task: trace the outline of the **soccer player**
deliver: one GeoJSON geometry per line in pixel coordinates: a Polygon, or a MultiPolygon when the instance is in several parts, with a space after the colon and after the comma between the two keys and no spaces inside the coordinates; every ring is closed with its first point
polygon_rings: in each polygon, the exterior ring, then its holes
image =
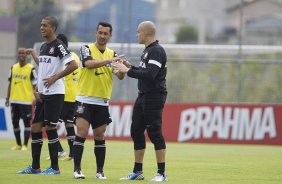
{"type": "MultiPolygon", "coordinates": [[[[65,156],[67,155],[62,146],[59,140],[58,143],[58,158],[61,160],[73,160],[73,148],[72,150],[73,142],[75,137],[74,122],[75,100],[76,96],[78,93],[78,84],[79,72],[79,68],[73,72],[65,77],[65,92],[64,103],[62,111],[60,117],[59,122],[62,123],[64,122],[66,127],[68,143],[69,147],[69,156],[65,156]]],[[[67,36],[61,33],[57,35],[57,39],[61,40],[65,45],[67,48],[68,46],[68,40],[67,36]]],[[[28,48],[30,49],[27,49],[27,53],[31,55],[36,63],[38,64],[38,57],[35,52],[32,48],[28,48]]],[[[71,53],[78,65],[80,61],[79,58],[75,52],[71,52],[71,53]]],[[[50,156],[49,155],[46,159],[46,160],[50,160],[50,156]]]]}
{"type": "Polygon", "coordinates": [[[37,81],[37,75],[35,69],[32,64],[26,62],[26,48],[18,48],[18,62],[11,67],[8,80],[10,81],[8,87],[6,100],[5,105],[8,108],[11,103],[11,112],[12,120],[16,142],[16,146],[12,147],[12,150],[27,150],[28,143],[30,135],[30,123],[32,116],[32,111],[33,91],[37,81]],[[24,132],[24,140],[22,145],[21,137],[21,133],[20,129],[19,124],[20,119],[22,119],[25,127],[24,132]]]}
{"type": "Polygon", "coordinates": [[[113,63],[113,68],[119,72],[126,73],[130,77],[138,79],[138,87],[139,93],[134,105],[131,129],[131,134],[134,144],[135,162],[133,172],[128,174],[125,178],[120,178],[126,180],[144,180],[143,171],[143,161],[146,145],[144,133],[146,130],[151,141],[154,145],[158,169],[156,176],[150,181],[157,182],[166,181],[167,177],[165,173],[165,158],[166,146],[162,131],[162,113],[167,94],[166,82],[167,64],[166,66],[167,59],[165,51],[159,44],[155,37],[156,28],[154,23],[150,21],[144,21],[138,25],[137,32],[137,37],[140,44],[144,44],[145,48],[141,57],[139,67],[130,66],[129,62],[125,62],[126,65],[118,62],[113,63]]]}
{"type": "Polygon", "coordinates": [[[35,108],[35,116],[33,121],[31,130],[32,138],[32,165],[16,173],[19,174],[42,174],[47,175],[60,174],[58,162],[58,136],[56,126],[58,122],[61,110],[63,106],[65,90],[63,77],[71,73],[79,67],[67,48],[62,42],[62,41],[56,38],[56,31],[58,24],[57,19],[52,16],[48,16],[42,19],[40,28],[42,36],[45,38],[46,42],[41,46],[40,50],[38,72],[38,81],[37,85],[38,91],[41,95],[41,101],[37,101],[35,108]],[[45,128],[48,139],[49,154],[51,159],[51,166],[41,172],[40,165],[40,158],[43,141],[42,129],[45,125],[45,128]]]}
{"type": "Polygon", "coordinates": [[[111,63],[120,60],[122,56],[118,56],[115,52],[107,47],[107,44],[112,35],[112,28],[111,24],[105,22],[101,22],[97,24],[96,35],[96,42],[91,44],[82,46],[80,50],[81,58],[81,72],[79,80],[79,93],[76,98],[77,104],[75,113],[77,130],[73,148],[74,152],[74,178],[79,179],[84,179],[85,177],[81,170],[81,161],[84,148],[84,144],[90,125],[92,126],[95,145],[94,146],[94,153],[96,157],[96,164],[97,168],[96,175],[96,179],[106,179],[103,170],[105,160],[106,148],[104,135],[107,125],[112,122],[109,112],[109,102],[112,91],[112,73],[114,73],[120,80],[124,78],[124,73],[116,72],[112,69],[111,63]]]}

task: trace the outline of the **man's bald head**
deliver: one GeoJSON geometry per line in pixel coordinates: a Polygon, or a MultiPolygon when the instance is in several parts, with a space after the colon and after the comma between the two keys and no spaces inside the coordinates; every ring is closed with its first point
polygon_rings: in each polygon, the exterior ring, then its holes
{"type": "Polygon", "coordinates": [[[139,24],[137,30],[137,34],[138,42],[141,44],[145,44],[143,45],[147,46],[155,41],[156,27],[154,23],[150,21],[144,21],[139,24]]]}
{"type": "Polygon", "coordinates": [[[155,24],[151,21],[143,21],[145,22],[141,22],[138,27],[138,29],[139,27],[141,31],[142,30],[146,35],[154,37],[156,32],[156,28],[155,24]]]}

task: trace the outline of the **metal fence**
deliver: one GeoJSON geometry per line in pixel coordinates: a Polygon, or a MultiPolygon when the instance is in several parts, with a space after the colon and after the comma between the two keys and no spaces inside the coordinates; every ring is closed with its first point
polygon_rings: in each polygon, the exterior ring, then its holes
{"type": "MultiPolygon", "coordinates": [[[[171,103],[265,103],[282,104],[282,48],[278,47],[256,47],[251,49],[243,48],[243,53],[241,59],[238,59],[237,46],[229,46],[234,49],[231,49],[227,46],[216,47],[216,46],[185,46],[178,45],[174,46],[164,45],[168,55],[168,72],[167,77],[168,97],[167,101],[171,103]]],[[[121,81],[114,77],[114,81],[112,97],[112,101],[120,101],[133,102],[137,95],[137,80],[132,78],[126,77],[121,81]]],[[[135,44],[133,45],[109,44],[109,47],[120,53],[124,53],[129,60],[135,65],[139,65],[140,57],[143,49],[142,45],[135,44]]],[[[4,88],[0,88],[2,96],[5,97],[6,91],[6,84],[9,68],[14,62],[15,57],[4,58],[6,56],[0,56],[0,62],[12,63],[1,67],[1,84],[4,84],[4,88]]],[[[69,43],[70,49],[78,53],[79,49],[84,43],[69,43]]],[[[35,45],[35,49],[39,50],[40,43],[35,45]]]]}
{"type": "MultiPolygon", "coordinates": [[[[168,102],[175,103],[257,103],[267,103],[282,104],[282,62],[273,62],[267,61],[263,62],[242,60],[242,63],[238,64],[237,60],[229,61],[224,60],[222,61],[198,60],[187,58],[189,59],[168,59],[168,66],[167,82],[168,92],[168,102]]],[[[112,100],[117,101],[132,101],[136,97],[137,91],[137,84],[135,79],[125,78],[124,81],[119,81],[115,78],[112,100]]]]}
{"type": "MultiPolygon", "coordinates": [[[[168,55],[168,72],[167,76],[168,98],[168,102],[175,103],[265,103],[282,104],[282,47],[260,46],[242,46],[240,59],[238,56],[238,51],[239,47],[234,45],[227,46],[203,45],[164,45],[168,55]]],[[[127,78],[123,81],[114,80],[114,86],[112,100],[117,101],[133,101],[137,93],[137,82],[133,79],[127,78]]],[[[125,54],[129,50],[131,55],[130,59],[138,66],[140,58],[137,53],[141,54],[140,46],[135,46],[129,49],[126,46],[122,49],[125,54]]]]}

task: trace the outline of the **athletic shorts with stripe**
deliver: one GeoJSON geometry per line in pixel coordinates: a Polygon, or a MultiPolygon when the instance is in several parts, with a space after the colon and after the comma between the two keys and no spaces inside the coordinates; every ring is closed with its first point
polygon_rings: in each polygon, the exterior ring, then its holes
{"type": "Polygon", "coordinates": [[[33,120],[33,124],[41,122],[45,123],[43,124],[45,125],[56,126],[59,120],[60,114],[63,106],[64,100],[64,95],[62,94],[56,94],[52,95],[41,95],[42,103],[38,102],[36,103],[35,108],[35,116],[33,120]]]}
{"type": "Polygon", "coordinates": [[[82,103],[77,101],[76,103],[76,107],[75,118],[80,117],[88,121],[88,122],[92,127],[92,129],[95,129],[105,124],[109,125],[112,121],[111,116],[110,118],[109,108],[108,106],[104,106],[91,104],[82,103]]]}

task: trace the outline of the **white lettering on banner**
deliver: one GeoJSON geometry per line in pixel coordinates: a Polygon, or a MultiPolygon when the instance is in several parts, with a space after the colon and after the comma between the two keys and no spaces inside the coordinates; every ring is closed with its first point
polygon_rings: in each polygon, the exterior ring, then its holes
{"type": "Polygon", "coordinates": [[[131,105],[127,105],[123,107],[123,111],[121,113],[121,106],[117,105],[111,105],[110,108],[110,113],[112,118],[112,122],[107,128],[105,135],[109,137],[130,137],[130,131],[131,121],[133,106],[131,105]]]}
{"type": "Polygon", "coordinates": [[[205,139],[210,139],[214,137],[218,139],[229,140],[263,140],[267,133],[271,139],[277,137],[277,132],[275,122],[274,111],[272,107],[268,107],[262,108],[263,107],[255,108],[252,111],[248,108],[243,108],[238,107],[234,108],[228,107],[222,107],[218,106],[213,109],[210,107],[199,107],[195,109],[188,109],[181,112],[180,119],[180,123],[178,135],[178,141],[182,142],[187,140],[204,138],[205,139]]]}

